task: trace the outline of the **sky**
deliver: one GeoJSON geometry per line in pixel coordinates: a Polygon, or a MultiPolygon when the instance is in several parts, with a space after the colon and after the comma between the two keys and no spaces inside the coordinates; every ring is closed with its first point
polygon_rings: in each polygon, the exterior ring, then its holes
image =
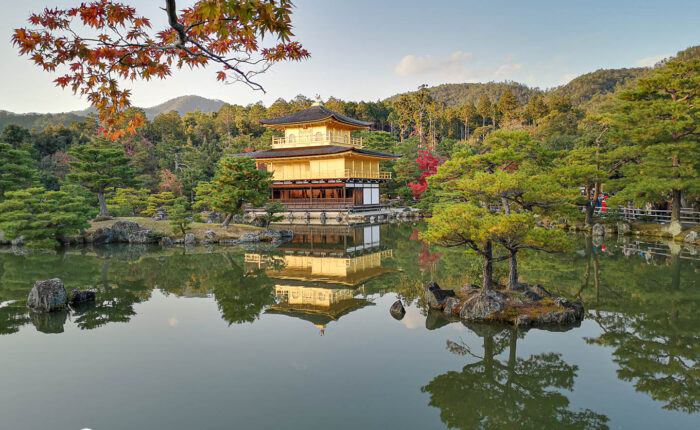
{"type": "MultiPolygon", "coordinates": [[[[133,105],[144,107],[152,106],[181,95],[193,94],[243,105],[261,101],[267,106],[279,98],[291,99],[299,94],[312,98],[318,95],[324,100],[332,96],[347,100],[377,100],[427,84],[431,86],[445,83],[482,82],[512,80],[543,89],[562,85],[579,75],[603,68],[650,66],[659,60],[700,42],[700,0],[628,0],[532,0],[528,1],[412,0],[296,0],[293,18],[295,37],[311,52],[311,58],[302,62],[279,63],[258,79],[267,92],[255,91],[242,84],[225,85],[215,79],[217,68],[178,71],[166,80],[130,83],[133,105]]],[[[0,109],[15,112],[62,112],[87,108],[88,102],[70,91],[56,88],[52,82],[58,75],[44,72],[25,57],[20,57],[10,41],[13,29],[24,26],[30,13],[40,11],[45,7],[70,7],[87,0],[24,0],[4,5],[0,20],[0,109]]],[[[166,22],[161,0],[121,0],[151,19],[155,29],[165,28],[166,22]]],[[[178,0],[178,6],[185,6],[193,1],[178,0]]]]}

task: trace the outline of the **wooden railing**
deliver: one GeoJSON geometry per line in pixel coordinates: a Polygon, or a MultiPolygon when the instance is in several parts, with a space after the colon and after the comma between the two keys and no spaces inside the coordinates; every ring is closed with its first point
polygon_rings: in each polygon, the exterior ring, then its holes
{"type": "Polygon", "coordinates": [[[290,147],[312,145],[334,144],[343,145],[348,145],[362,148],[362,138],[353,138],[346,135],[340,135],[332,133],[327,133],[324,135],[303,135],[295,136],[291,139],[287,139],[286,137],[272,137],[272,148],[290,147]]]}
{"type": "MultiPolygon", "coordinates": [[[[671,210],[659,210],[655,209],[649,210],[631,207],[607,208],[597,207],[594,213],[598,215],[613,214],[618,215],[623,219],[627,221],[646,221],[659,223],[663,224],[670,223],[671,215],[671,210]]],[[[680,213],[680,219],[681,223],[692,224],[696,224],[700,223],[700,212],[694,211],[690,208],[681,208],[680,213]]]]}
{"type": "Polygon", "coordinates": [[[279,202],[285,205],[286,209],[292,210],[297,209],[346,209],[351,207],[354,203],[352,198],[330,198],[326,199],[321,198],[317,199],[270,199],[269,202],[279,202]]]}
{"type": "Polygon", "coordinates": [[[385,171],[381,171],[350,169],[332,169],[329,170],[301,172],[297,174],[290,174],[286,175],[276,172],[273,177],[273,180],[304,180],[327,179],[340,179],[357,178],[370,179],[391,180],[392,176],[392,172],[385,171]]]}

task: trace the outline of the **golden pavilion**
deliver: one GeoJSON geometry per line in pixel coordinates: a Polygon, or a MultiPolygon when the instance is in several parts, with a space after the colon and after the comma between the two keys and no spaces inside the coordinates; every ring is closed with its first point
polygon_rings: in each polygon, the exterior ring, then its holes
{"type": "Polygon", "coordinates": [[[304,232],[303,227],[295,228],[294,240],[279,247],[277,251],[282,251],[284,255],[272,256],[249,252],[245,256],[246,267],[251,270],[264,268],[267,275],[274,280],[277,303],[266,310],[266,313],[281,314],[305,320],[311,322],[319,328],[323,334],[328,324],[351,312],[373,304],[369,300],[355,296],[363,291],[365,282],[378,276],[396,271],[396,269],[382,267],[382,261],[393,256],[392,250],[382,248],[379,241],[380,227],[375,225],[362,228],[345,228],[341,226],[323,227],[323,232],[311,230],[304,232]]]}
{"type": "Polygon", "coordinates": [[[290,115],[274,119],[259,121],[264,127],[284,132],[284,136],[272,138],[271,149],[236,155],[253,157],[260,168],[273,172],[270,200],[281,202],[290,210],[340,210],[380,208],[379,183],[390,181],[392,173],[380,170],[380,161],[396,159],[399,155],[363,149],[362,138],[351,137],[354,130],[369,130],[371,123],[350,118],[327,109],[318,102],[309,108],[290,115]]]}

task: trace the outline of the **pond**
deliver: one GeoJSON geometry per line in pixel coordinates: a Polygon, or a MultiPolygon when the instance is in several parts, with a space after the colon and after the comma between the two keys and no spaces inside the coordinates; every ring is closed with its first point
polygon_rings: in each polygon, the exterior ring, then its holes
{"type": "Polygon", "coordinates": [[[521,279],[541,284],[560,295],[583,300],[587,314],[582,324],[567,331],[514,331],[506,327],[463,324],[426,311],[421,287],[432,279],[447,289],[478,279],[478,260],[458,250],[427,247],[417,235],[422,226],[406,224],[362,227],[298,227],[294,241],[275,249],[224,247],[171,248],[115,246],[65,250],[59,253],[27,253],[5,247],[0,255],[0,429],[55,429],[382,428],[697,428],[700,420],[700,267],[698,251],[673,245],[612,239],[601,241],[572,236],[573,250],[560,254],[528,253],[522,257],[521,279]],[[68,312],[40,315],[27,313],[24,302],[35,280],[60,277],[69,289],[87,287],[97,289],[97,302],[68,312]],[[408,303],[406,316],[400,321],[390,317],[389,308],[398,297],[408,303]]]}

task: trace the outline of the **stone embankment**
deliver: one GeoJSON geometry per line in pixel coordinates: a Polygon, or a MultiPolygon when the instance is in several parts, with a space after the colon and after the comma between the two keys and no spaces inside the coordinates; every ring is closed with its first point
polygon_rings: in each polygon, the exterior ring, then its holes
{"type": "Polygon", "coordinates": [[[144,244],[154,244],[158,243],[164,246],[179,245],[194,245],[198,244],[207,245],[215,244],[230,245],[264,243],[278,245],[293,238],[293,232],[288,230],[279,230],[252,228],[244,230],[233,227],[230,231],[217,226],[209,226],[207,230],[193,232],[177,237],[169,236],[152,228],[143,228],[137,222],[130,220],[117,220],[113,224],[97,226],[81,238],[86,242],[95,245],[115,243],[144,244]]]}
{"type": "Polygon", "coordinates": [[[512,324],[519,328],[540,327],[571,326],[580,323],[584,316],[584,309],[581,302],[572,302],[562,297],[555,297],[540,285],[528,284],[520,284],[518,290],[484,290],[476,286],[468,284],[458,291],[441,289],[437,283],[432,282],[425,287],[425,292],[429,308],[433,311],[438,311],[451,318],[458,318],[466,322],[498,322],[512,324]]]}
{"type": "Polygon", "coordinates": [[[636,222],[630,223],[621,221],[614,223],[597,223],[589,228],[582,226],[572,226],[571,229],[575,231],[590,231],[591,236],[601,238],[612,235],[623,236],[648,237],[671,239],[676,242],[682,244],[700,247],[700,227],[696,226],[691,228],[685,227],[685,228],[678,224],[670,225],[640,222],[636,222]]]}

